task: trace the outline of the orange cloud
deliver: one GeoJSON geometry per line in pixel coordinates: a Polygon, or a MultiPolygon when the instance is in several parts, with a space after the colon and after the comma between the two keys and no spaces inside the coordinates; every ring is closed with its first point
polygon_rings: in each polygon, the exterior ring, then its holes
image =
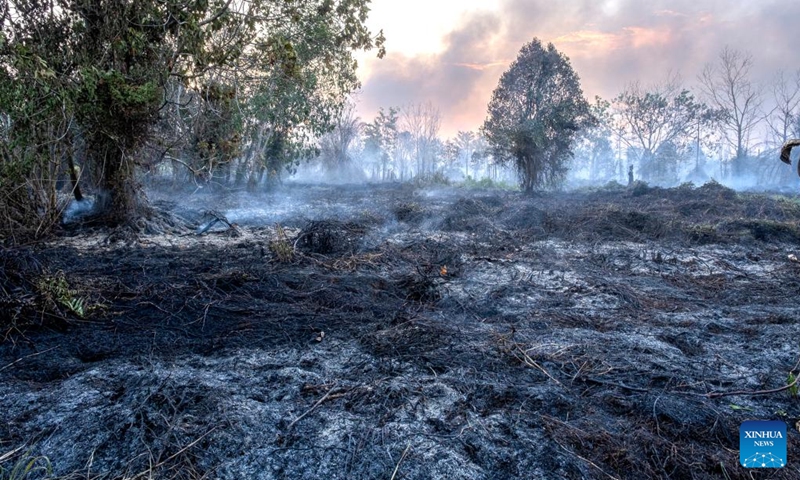
{"type": "Polygon", "coordinates": [[[649,28],[632,26],[622,28],[619,32],[612,33],[587,30],[576,31],[557,37],[553,42],[579,54],[589,54],[606,53],[630,46],[637,48],[669,44],[673,37],[671,31],[666,28],[649,28]]]}
{"type": "Polygon", "coordinates": [[[508,60],[493,62],[483,63],[454,63],[453,65],[466,68],[473,70],[480,71],[484,71],[492,68],[501,67],[506,68],[510,63],[509,59],[508,60]]]}
{"type": "Polygon", "coordinates": [[[592,51],[602,51],[606,52],[617,49],[620,44],[620,39],[618,35],[596,31],[584,30],[580,30],[557,37],[553,42],[558,45],[570,45],[574,48],[584,49],[592,51]]]}

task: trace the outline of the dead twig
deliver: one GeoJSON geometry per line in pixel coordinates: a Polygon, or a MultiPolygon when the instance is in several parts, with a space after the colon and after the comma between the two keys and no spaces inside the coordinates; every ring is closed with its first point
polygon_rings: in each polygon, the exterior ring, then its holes
{"type": "Polygon", "coordinates": [[[586,382],[598,384],[600,385],[611,386],[627,390],[638,392],[648,392],[651,390],[644,388],[636,387],[632,387],[622,383],[609,382],[595,378],[589,377],[579,377],[576,379],[586,382]]]}
{"type": "Polygon", "coordinates": [[[0,456],[0,463],[4,462],[20,451],[23,450],[24,446],[21,446],[14,449],[1,455],[0,456]]]}
{"type": "Polygon", "coordinates": [[[516,351],[521,354],[522,358],[521,358],[515,354],[515,356],[526,364],[535,368],[536,368],[542,372],[549,378],[557,384],[563,388],[563,384],[555,378],[545,369],[541,366],[535,361],[521,348],[520,344],[516,343],[514,344],[516,351]]]}
{"type": "Polygon", "coordinates": [[[717,398],[729,396],[745,395],[750,396],[755,396],[772,394],[791,389],[797,385],[800,379],[800,375],[792,382],[782,387],[773,389],[752,391],[743,391],[721,392],[712,392],[702,395],[708,398],[717,398]]]}
{"type": "Polygon", "coordinates": [[[397,474],[399,470],[401,464],[405,458],[411,446],[411,443],[409,443],[398,461],[391,477],[390,480],[395,480],[397,474]]]}
{"type": "MultiPolygon", "coordinates": [[[[168,462],[174,459],[188,450],[198,443],[219,427],[214,427],[176,452],[164,460],[152,465],[147,469],[134,476],[133,478],[138,478],[143,476],[147,474],[152,474],[153,470],[162,466],[168,462]]],[[[149,475],[148,478],[152,478],[149,475]]]]}
{"type": "Polygon", "coordinates": [[[327,393],[320,398],[311,408],[299,416],[288,425],[286,429],[287,432],[291,430],[294,425],[316,409],[320,405],[327,399],[331,396],[337,385],[335,382],[334,385],[329,389],[327,393]]]}
{"type": "Polygon", "coordinates": [[[205,233],[218,223],[225,224],[229,230],[236,231],[236,225],[232,223],[223,215],[217,212],[213,211],[207,211],[205,214],[206,217],[210,217],[212,218],[197,228],[196,233],[197,235],[201,235],[205,233]]]}
{"type": "MultiPolygon", "coordinates": [[[[568,448],[558,441],[554,440],[556,444],[569,454],[573,455],[598,470],[609,478],[615,480],[621,480],[620,478],[612,475],[607,472],[595,463],[572,450],[568,448]]],[[[582,434],[583,432],[571,425],[556,418],[543,414],[542,419],[546,421],[552,422],[568,428],[582,434]]]]}
{"type": "Polygon", "coordinates": [[[44,354],[53,350],[58,347],[52,347],[43,351],[30,354],[20,358],[8,364],[1,368],[0,367],[0,372],[7,369],[24,360],[30,358],[38,356],[44,354]]]}

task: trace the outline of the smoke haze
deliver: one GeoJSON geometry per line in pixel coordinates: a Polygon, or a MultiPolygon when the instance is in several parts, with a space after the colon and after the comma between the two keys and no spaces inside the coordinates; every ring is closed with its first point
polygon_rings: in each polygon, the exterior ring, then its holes
{"type": "Polygon", "coordinates": [[[442,134],[449,136],[460,130],[473,130],[479,127],[485,116],[486,106],[500,76],[514,59],[521,46],[535,37],[553,44],[569,57],[582,82],[585,95],[590,101],[596,94],[608,99],[617,95],[628,83],[638,80],[646,84],[663,80],[671,73],[678,73],[697,94],[696,79],[705,64],[715,61],[724,46],[752,53],[754,58],[753,80],[762,83],[765,97],[769,97],[769,83],[780,68],[791,72],[800,65],[800,51],[796,43],[796,25],[800,15],[800,2],[752,1],[719,2],[686,0],[645,2],[618,0],[599,2],[585,0],[555,3],[541,0],[508,0],[500,2],[480,2],[484,10],[475,9],[475,2],[446,2],[408,3],[374,0],[371,22],[374,29],[384,28],[387,38],[387,56],[381,60],[374,59],[372,54],[360,58],[363,88],[358,97],[360,114],[366,119],[371,118],[379,107],[430,101],[442,111],[442,134]],[[409,12],[397,13],[410,8],[417,9],[417,18],[434,15],[418,24],[409,20],[409,12]],[[438,18],[440,31],[430,31],[438,18]]]}

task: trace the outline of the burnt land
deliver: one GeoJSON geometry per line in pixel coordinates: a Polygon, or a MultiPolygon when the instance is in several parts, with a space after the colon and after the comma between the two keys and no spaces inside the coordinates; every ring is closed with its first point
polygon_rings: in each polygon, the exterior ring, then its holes
{"type": "Polygon", "coordinates": [[[800,201],[795,197],[737,193],[718,185],[661,189],[642,186],[526,197],[514,192],[398,187],[292,187],[260,199],[193,195],[181,204],[153,193],[151,199],[185,226],[172,234],[143,235],[133,242],[116,242],[108,231],[79,228],[37,248],[2,250],[0,314],[5,336],[0,349],[0,452],[6,469],[25,456],[48,458],[58,478],[450,479],[555,478],[800,478],[800,402],[785,385],[800,360],[800,256],[800,201]],[[774,470],[746,470],[738,465],[738,427],[749,419],[786,421],[789,432],[788,467],[774,470]]]}

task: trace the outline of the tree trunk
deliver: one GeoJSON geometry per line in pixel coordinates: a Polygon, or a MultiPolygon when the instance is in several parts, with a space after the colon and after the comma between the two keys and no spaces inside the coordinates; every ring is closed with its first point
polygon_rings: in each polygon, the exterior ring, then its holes
{"type": "Polygon", "coordinates": [[[72,186],[72,189],[75,200],[79,202],[83,200],[83,197],[78,180],[78,175],[72,154],[72,152],[68,152],[67,157],[69,174],[72,186]]]}
{"type": "Polygon", "coordinates": [[[95,212],[100,220],[109,226],[141,226],[141,221],[148,219],[151,213],[143,196],[140,185],[136,182],[133,162],[126,158],[122,150],[117,147],[111,147],[109,151],[101,158],[94,159],[100,171],[100,189],[95,202],[95,212]]]}

